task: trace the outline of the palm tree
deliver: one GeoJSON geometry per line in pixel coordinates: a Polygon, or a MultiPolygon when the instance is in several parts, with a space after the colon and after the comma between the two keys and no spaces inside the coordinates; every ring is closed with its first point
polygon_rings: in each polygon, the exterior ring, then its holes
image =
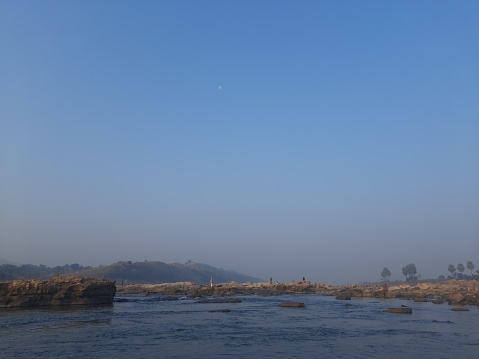
{"type": "Polygon", "coordinates": [[[459,271],[461,275],[460,277],[462,277],[462,273],[464,272],[465,268],[463,264],[461,263],[460,262],[457,266],[457,270],[459,271]]]}
{"type": "Polygon", "coordinates": [[[456,269],[454,265],[450,264],[448,267],[448,271],[450,272],[453,277],[455,277],[455,275],[456,269]]]}
{"type": "Polygon", "coordinates": [[[472,276],[472,270],[474,269],[474,265],[472,261],[467,261],[467,265],[466,263],[467,268],[471,271],[471,278],[472,276]]]}

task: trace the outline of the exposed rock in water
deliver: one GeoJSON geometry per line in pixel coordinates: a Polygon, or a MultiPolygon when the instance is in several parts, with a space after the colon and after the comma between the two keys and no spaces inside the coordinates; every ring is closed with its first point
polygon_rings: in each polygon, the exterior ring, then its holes
{"type": "Polygon", "coordinates": [[[263,296],[270,295],[293,294],[320,294],[334,296],[339,300],[348,300],[352,298],[381,298],[416,299],[416,301],[430,300],[439,303],[446,301],[451,304],[469,305],[479,305],[479,281],[473,280],[453,280],[431,283],[407,283],[390,286],[386,292],[380,284],[336,286],[327,284],[315,283],[306,280],[298,282],[288,282],[280,284],[266,282],[256,283],[238,283],[234,282],[217,284],[213,286],[196,284],[189,282],[118,286],[118,291],[124,293],[174,295],[181,295],[193,297],[212,296],[237,296],[254,294],[263,296]]]}
{"type": "Polygon", "coordinates": [[[239,303],[243,302],[239,299],[235,298],[215,298],[211,299],[202,299],[195,302],[197,303],[239,303]]]}
{"type": "Polygon", "coordinates": [[[465,300],[465,296],[461,293],[454,293],[447,296],[447,300],[449,304],[457,304],[461,303],[465,300]]]}
{"type": "Polygon", "coordinates": [[[408,307],[401,307],[399,308],[390,308],[383,311],[384,312],[390,313],[405,314],[412,314],[412,309],[408,307]]]}
{"type": "Polygon", "coordinates": [[[292,307],[296,308],[305,307],[305,304],[301,302],[284,302],[280,304],[279,303],[279,307],[292,307]]]}
{"type": "Polygon", "coordinates": [[[18,280],[10,282],[0,282],[0,308],[42,306],[75,305],[97,305],[112,304],[116,292],[115,281],[111,280],[69,276],[63,277],[54,277],[47,280],[18,280]]]}
{"type": "Polygon", "coordinates": [[[348,290],[347,292],[339,293],[336,297],[337,300],[351,300],[351,296],[352,296],[350,292],[348,290]]]}
{"type": "Polygon", "coordinates": [[[469,309],[464,307],[454,307],[450,309],[453,311],[469,311],[469,309]]]}

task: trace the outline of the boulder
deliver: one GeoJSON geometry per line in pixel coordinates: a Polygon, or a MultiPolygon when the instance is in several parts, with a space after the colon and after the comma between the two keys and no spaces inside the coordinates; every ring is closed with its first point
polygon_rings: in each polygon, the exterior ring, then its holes
{"type": "Polygon", "coordinates": [[[213,298],[211,299],[202,299],[195,302],[198,303],[204,303],[202,304],[209,303],[239,303],[243,302],[239,299],[235,298],[213,298]]]}
{"type": "Polygon", "coordinates": [[[412,309],[408,307],[401,307],[399,308],[390,308],[383,311],[384,312],[389,313],[406,314],[412,314],[412,309]]]}
{"type": "Polygon", "coordinates": [[[345,292],[339,293],[336,297],[337,300],[351,300],[352,294],[351,296],[351,292],[347,291],[345,292]]]}
{"type": "Polygon", "coordinates": [[[0,308],[21,307],[44,306],[73,305],[97,305],[112,304],[116,291],[115,280],[98,279],[70,276],[49,278],[48,280],[18,280],[10,282],[4,282],[0,283],[0,308]]]}
{"type": "Polygon", "coordinates": [[[305,307],[305,304],[301,302],[284,302],[280,304],[279,303],[279,307],[295,307],[293,308],[305,307]]]}
{"type": "Polygon", "coordinates": [[[469,311],[469,309],[464,307],[454,307],[450,309],[453,311],[469,311]]]}
{"type": "Polygon", "coordinates": [[[464,301],[465,297],[463,294],[459,293],[453,293],[455,294],[450,294],[448,297],[448,302],[451,304],[458,304],[464,301]]]}

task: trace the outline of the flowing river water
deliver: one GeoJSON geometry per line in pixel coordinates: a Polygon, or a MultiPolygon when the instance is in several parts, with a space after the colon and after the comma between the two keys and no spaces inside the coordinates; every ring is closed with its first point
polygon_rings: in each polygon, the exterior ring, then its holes
{"type": "Polygon", "coordinates": [[[192,299],[185,298],[175,301],[166,301],[162,296],[117,295],[114,305],[105,307],[0,309],[0,358],[225,358],[422,358],[479,358],[479,307],[471,306],[467,312],[455,312],[446,304],[418,303],[402,300],[354,299],[350,301],[340,301],[332,297],[317,295],[287,295],[267,297],[253,296],[240,297],[242,303],[197,303],[192,299]],[[384,309],[406,305],[412,308],[413,314],[397,314],[383,313],[384,309]],[[300,301],[306,304],[305,308],[281,308],[277,306],[284,301],[300,301]]]}

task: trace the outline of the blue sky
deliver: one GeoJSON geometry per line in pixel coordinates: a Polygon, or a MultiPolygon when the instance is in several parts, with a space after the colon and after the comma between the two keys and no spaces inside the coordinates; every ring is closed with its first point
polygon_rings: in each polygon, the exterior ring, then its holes
{"type": "Polygon", "coordinates": [[[472,260],[479,268],[479,4],[474,1],[299,1],[100,1],[1,1],[0,10],[0,257],[19,262],[53,265],[77,262],[90,265],[107,264],[121,260],[197,261],[283,282],[304,276],[318,282],[342,283],[380,279],[381,268],[388,266],[394,278],[402,278],[401,268],[413,261],[425,278],[447,273],[447,265],[472,260]]]}

